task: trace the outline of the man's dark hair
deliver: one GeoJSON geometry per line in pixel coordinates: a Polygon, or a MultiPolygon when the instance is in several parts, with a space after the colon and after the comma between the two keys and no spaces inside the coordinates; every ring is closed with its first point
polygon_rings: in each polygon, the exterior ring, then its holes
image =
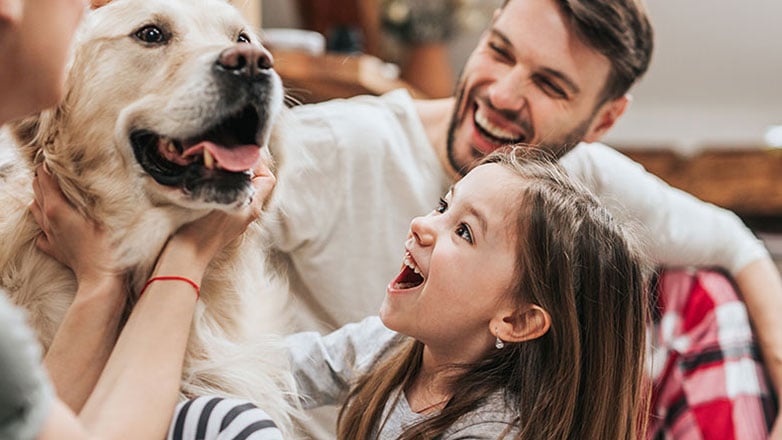
{"type": "MultiPolygon", "coordinates": [[[[575,32],[585,44],[607,57],[611,64],[611,71],[602,92],[602,103],[622,97],[629,89],[647,70],[653,49],[653,32],[645,7],[640,0],[558,0],[561,9],[572,25],[575,32]]],[[[510,1],[505,0],[503,7],[510,1]]]]}

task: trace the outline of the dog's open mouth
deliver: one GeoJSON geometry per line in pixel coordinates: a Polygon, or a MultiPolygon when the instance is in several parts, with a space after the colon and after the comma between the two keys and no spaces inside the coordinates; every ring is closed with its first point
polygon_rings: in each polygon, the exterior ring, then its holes
{"type": "MultiPolygon", "coordinates": [[[[257,139],[263,127],[262,116],[254,105],[249,105],[237,113],[224,119],[197,136],[180,139],[162,135],[146,129],[139,129],[131,131],[130,138],[136,159],[145,171],[161,185],[179,187],[188,193],[199,192],[209,186],[216,193],[235,192],[249,184],[252,169],[260,159],[261,147],[257,144],[257,139]]],[[[226,203],[232,202],[230,195],[226,194],[222,197],[215,193],[216,201],[226,203]]]]}

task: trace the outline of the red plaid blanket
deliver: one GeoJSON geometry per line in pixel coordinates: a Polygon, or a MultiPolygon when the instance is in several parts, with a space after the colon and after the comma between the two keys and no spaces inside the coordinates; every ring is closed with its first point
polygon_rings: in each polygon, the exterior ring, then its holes
{"type": "Polygon", "coordinates": [[[730,279],[718,271],[706,270],[665,270],[658,277],[656,303],[653,308],[654,324],[650,331],[650,344],[647,368],[654,380],[649,439],[739,439],[744,440],[765,439],[775,414],[774,400],[770,392],[758,349],[753,337],[746,309],[730,279]]]}

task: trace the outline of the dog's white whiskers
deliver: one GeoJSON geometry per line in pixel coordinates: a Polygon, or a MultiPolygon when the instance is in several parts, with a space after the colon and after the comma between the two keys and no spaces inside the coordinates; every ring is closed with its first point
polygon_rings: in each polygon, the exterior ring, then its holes
{"type": "Polygon", "coordinates": [[[289,89],[286,93],[283,98],[285,103],[289,106],[293,106],[300,105],[304,103],[304,101],[293,95],[289,92],[297,92],[295,91],[306,93],[306,90],[302,89],[289,89]]]}

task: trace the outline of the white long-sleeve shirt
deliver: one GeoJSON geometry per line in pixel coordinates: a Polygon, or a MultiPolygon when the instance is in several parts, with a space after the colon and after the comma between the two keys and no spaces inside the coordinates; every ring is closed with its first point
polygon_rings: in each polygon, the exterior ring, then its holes
{"type": "MultiPolygon", "coordinates": [[[[327,331],[377,313],[387,285],[400,269],[404,244],[411,218],[431,212],[452,182],[443,170],[427,137],[413,101],[407,92],[399,90],[380,97],[365,96],[296,107],[294,113],[300,124],[298,139],[310,161],[292,159],[281,166],[277,195],[283,208],[271,227],[274,244],[290,261],[295,313],[299,319],[297,329],[327,331]]],[[[597,143],[579,145],[560,160],[567,172],[591,189],[616,217],[637,224],[646,251],[658,264],[667,266],[700,265],[720,266],[735,274],[749,263],[768,255],[762,244],[734,213],[699,200],[670,186],[644,170],[642,166],[606,145],[597,143]]]]}

